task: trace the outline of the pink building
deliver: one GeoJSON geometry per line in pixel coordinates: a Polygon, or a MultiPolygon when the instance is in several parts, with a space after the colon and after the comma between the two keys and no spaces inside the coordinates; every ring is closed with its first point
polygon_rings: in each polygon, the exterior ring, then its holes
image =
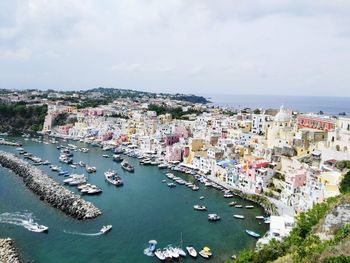
{"type": "Polygon", "coordinates": [[[179,136],[179,138],[187,138],[189,137],[189,133],[188,129],[184,126],[179,126],[175,127],[175,134],[179,136]]]}
{"type": "Polygon", "coordinates": [[[285,178],[287,189],[293,192],[295,192],[295,189],[304,185],[305,185],[306,181],[307,171],[304,169],[300,169],[291,173],[287,173],[285,178]]]}
{"type": "Polygon", "coordinates": [[[58,127],[59,132],[62,134],[68,134],[70,129],[73,127],[73,124],[66,124],[68,125],[63,125],[58,127]]]}
{"type": "Polygon", "coordinates": [[[181,161],[182,159],[182,150],[180,146],[167,146],[166,149],[166,157],[167,161],[181,161]]]}
{"type": "Polygon", "coordinates": [[[179,142],[179,137],[180,139],[179,135],[173,134],[167,134],[169,135],[165,135],[164,138],[165,144],[166,146],[170,146],[174,144],[175,143],[179,142]]]}
{"type": "Polygon", "coordinates": [[[103,141],[111,140],[113,137],[113,133],[111,132],[107,132],[105,133],[101,135],[100,134],[100,139],[103,141]]]}

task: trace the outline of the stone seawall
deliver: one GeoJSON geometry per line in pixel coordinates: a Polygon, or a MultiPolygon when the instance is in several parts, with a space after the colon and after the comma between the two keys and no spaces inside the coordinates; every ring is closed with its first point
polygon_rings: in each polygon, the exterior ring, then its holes
{"type": "Polygon", "coordinates": [[[14,146],[17,147],[22,146],[18,143],[16,143],[3,140],[0,140],[0,145],[10,146],[14,146]]]}
{"type": "Polygon", "coordinates": [[[48,203],[74,218],[81,219],[89,219],[94,218],[100,215],[101,211],[90,202],[84,200],[78,195],[67,189],[51,178],[43,171],[25,161],[18,158],[14,155],[0,150],[0,165],[11,170],[21,177],[26,186],[32,191],[39,196],[40,200],[46,201],[48,203]]]}
{"type": "Polygon", "coordinates": [[[14,246],[13,241],[9,238],[5,238],[7,239],[0,239],[0,262],[3,263],[20,263],[19,256],[15,247],[14,246]]]}

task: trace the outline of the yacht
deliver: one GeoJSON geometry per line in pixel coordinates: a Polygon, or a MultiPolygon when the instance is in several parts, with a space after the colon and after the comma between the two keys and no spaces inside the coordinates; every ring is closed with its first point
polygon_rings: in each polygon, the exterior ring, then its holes
{"type": "Polygon", "coordinates": [[[208,214],[208,220],[211,221],[219,221],[221,219],[220,216],[219,216],[216,214],[208,214]]]}
{"type": "Polygon", "coordinates": [[[202,257],[207,259],[211,257],[212,255],[212,253],[209,247],[204,247],[200,252],[199,250],[199,255],[203,256],[202,257]]]}
{"type": "Polygon", "coordinates": [[[208,209],[204,206],[200,205],[195,205],[193,207],[195,210],[204,211],[208,209]]]}
{"type": "Polygon", "coordinates": [[[246,218],[242,215],[241,215],[236,214],[232,216],[236,218],[238,219],[242,219],[246,218]]]}
{"type": "Polygon", "coordinates": [[[119,177],[115,171],[114,171],[109,170],[104,173],[106,180],[110,183],[114,185],[119,186],[123,185],[123,180],[119,177]]]}
{"type": "Polygon", "coordinates": [[[105,234],[106,233],[112,229],[112,225],[105,225],[107,226],[103,226],[100,231],[101,234],[105,234]]]}
{"type": "Polygon", "coordinates": [[[119,162],[123,161],[123,158],[120,158],[122,157],[118,154],[114,154],[113,157],[113,161],[118,162],[119,162]]]}
{"type": "Polygon", "coordinates": [[[124,159],[121,163],[121,167],[125,170],[130,172],[134,172],[134,167],[125,160],[124,159]]]}
{"type": "Polygon", "coordinates": [[[191,257],[196,258],[197,258],[197,252],[193,246],[187,246],[186,249],[191,257]]]}
{"type": "Polygon", "coordinates": [[[157,258],[162,261],[164,261],[166,258],[161,250],[162,249],[157,249],[154,253],[157,258]]]}

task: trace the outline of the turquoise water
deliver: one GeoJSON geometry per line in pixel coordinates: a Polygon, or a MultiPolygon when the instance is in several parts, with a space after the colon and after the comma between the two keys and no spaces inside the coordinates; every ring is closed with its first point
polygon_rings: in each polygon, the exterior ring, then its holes
{"type": "MultiPolygon", "coordinates": [[[[103,158],[102,154],[107,153],[96,147],[90,147],[90,153],[74,152],[74,161],[82,161],[97,167],[97,173],[87,175],[90,183],[95,184],[103,188],[103,193],[98,196],[83,196],[102,210],[103,215],[93,220],[81,221],[73,219],[56,209],[41,201],[26,188],[18,176],[4,168],[0,168],[0,214],[7,212],[32,213],[38,223],[48,226],[50,231],[46,234],[33,233],[20,226],[0,223],[0,236],[14,238],[24,259],[39,262],[83,263],[90,262],[158,262],[157,258],[144,256],[143,251],[147,246],[148,240],[153,239],[158,240],[158,247],[162,248],[170,244],[179,244],[182,232],[184,246],[192,244],[198,251],[204,246],[209,246],[214,254],[209,262],[221,262],[245,248],[255,247],[256,240],[245,233],[244,229],[250,229],[262,234],[266,233],[268,227],[263,224],[259,224],[255,217],[263,212],[260,208],[248,209],[229,208],[228,203],[234,200],[243,205],[252,204],[247,201],[238,198],[232,199],[224,199],[222,193],[214,189],[207,189],[200,184],[200,190],[195,192],[185,186],[178,186],[172,189],[168,188],[163,182],[165,170],[160,170],[156,167],[150,166],[140,166],[137,159],[126,157],[129,162],[135,165],[135,173],[131,174],[122,170],[119,163],[113,162],[111,158],[103,158]],[[124,180],[124,186],[118,188],[106,183],[103,173],[108,169],[115,169],[124,180]],[[105,224],[113,224],[113,229],[108,234],[97,236],[83,235],[97,233],[105,224]],[[210,212],[217,213],[223,218],[220,222],[208,222],[206,215],[210,212]],[[200,212],[193,210],[193,204],[202,204],[208,207],[208,212],[200,212]],[[246,220],[237,220],[232,217],[236,213],[245,215],[246,220]],[[205,196],[205,200],[199,200],[199,196],[205,196]]],[[[74,170],[68,166],[58,162],[59,152],[54,144],[47,145],[18,138],[23,144],[25,150],[62,167],[66,170],[74,170]]],[[[48,166],[39,166],[56,180],[62,182],[64,178],[51,171],[48,166]]],[[[14,147],[1,146],[0,149],[17,153],[14,147]]],[[[174,172],[178,176],[193,181],[191,176],[174,172]]],[[[87,147],[87,145],[77,142],[70,142],[81,147],[87,147]]],[[[82,168],[78,168],[73,171],[79,173],[86,172],[82,168]]],[[[188,257],[182,261],[189,262],[193,261],[188,257]]],[[[203,262],[207,260],[198,258],[196,262],[203,262]]],[[[71,190],[76,191],[72,186],[71,190]]]]}

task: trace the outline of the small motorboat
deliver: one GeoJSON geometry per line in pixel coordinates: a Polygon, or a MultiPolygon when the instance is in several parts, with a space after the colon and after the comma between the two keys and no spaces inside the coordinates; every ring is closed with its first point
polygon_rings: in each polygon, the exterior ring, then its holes
{"type": "Polygon", "coordinates": [[[191,257],[196,258],[197,256],[197,252],[193,246],[190,246],[186,247],[186,249],[191,257]]]}
{"type": "Polygon", "coordinates": [[[224,198],[232,198],[235,196],[233,194],[229,193],[225,193],[224,196],[224,198]]]}
{"type": "Polygon", "coordinates": [[[261,237],[259,236],[261,235],[253,231],[249,230],[245,230],[245,232],[249,235],[253,237],[257,238],[261,237]]]}
{"type": "Polygon", "coordinates": [[[178,259],[180,255],[179,254],[177,250],[178,249],[176,249],[171,246],[167,246],[169,247],[167,248],[170,254],[173,259],[178,259]]]}
{"type": "Polygon", "coordinates": [[[255,218],[259,220],[263,220],[264,218],[264,216],[256,216],[255,218]]]}
{"type": "Polygon", "coordinates": [[[266,217],[268,218],[264,218],[264,223],[266,224],[270,224],[271,220],[270,221],[270,217],[266,217]]]}
{"type": "Polygon", "coordinates": [[[252,205],[246,205],[245,208],[247,209],[251,209],[255,207],[252,205]]]}
{"type": "Polygon", "coordinates": [[[232,202],[231,203],[230,201],[229,206],[234,206],[238,203],[234,201],[232,202]]]}
{"type": "Polygon", "coordinates": [[[144,254],[148,256],[153,256],[153,251],[154,253],[157,243],[157,241],[155,240],[150,240],[149,243],[148,249],[147,247],[144,251],[144,254]]]}
{"type": "Polygon", "coordinates": [[[236,204],[234,207],[237,208],[242,208],[244,206],[236,204]]]}
{"type": "Polygon", "coordinates": [[[241,215],[236,214],[232,216],[235,218],[239,219],[243,219],[246,218],[242,215],[241,215]]]}
{"type": "Polygon", "coordinates": [[[167,183],[168,187],[172,188],[176,187],[176,184],[174,183],[167,183]]]}
{"type": "Polygon", "coordinates": [[[219,221],[221,219],[220,216],[219,216],[216,214],[208,214],[208,220],[211,221],[219,221]]]}
{"type": "Polygon", "coordinates": [[[172,258],[172,256],[169,250],[167,249],[169,248],[164,248],[162,252],[165,258],[165,260],[171,260],[172,258]]]}
{"type": "Polygon", "coordinates": [[[206,197],[202,196],[198,199],[202,200],[206,197]]]}
{"type": "Polygon", "coordinates": [[[79,161],[78,165],[79,163],[79,166],[84,167],[87,165],[82,161],[79,161]]]}
{"type": "Polygon", "coordinates": [[[109,158],[109,155],[107,154],[103,154],[102,157],[107,158],[109,158]]]}
{"type": "Polygon", "coordinates": [[[159,260],[164,261],[166,258],[161,250],[162,249],[157,249],[154,253],[154,254],[159,260]]]}
{"type": "Polygon", "coordinates": [[[202,257],[207,259],[211,257],[212,255],[212,253],[209,247],[204,247],[200,252],[199,250],[199,255],[203,256],[202,257]]]}
{"type": "Polygon", "coordinates": [[[204,211],[208,209],[204,206],[200,205],[195,205],[193,207],[195,210],[204,211]]]}
{"type": "Polygon", "coordinates": [[[178,247],[173,248],[175,249],[180,256],[185,257],[186,255],[186,253],[182,248],[178,247]]]}
{"type": "Polygon", "coordinates": [[[113,157],[113,161],[118,162],[122,162],[123,161],[123,157],[122,159],[121,156],[118,154],[114,154],[113,157]]]}
{"type": "Polygon", "coordinates": [[[48,227],[43,225],[40,225],[36,223],[34,223],[32,224],[27,226],[27,229],[30,231],[38,233],[47,232],[48,232],[48,227]]]}
{"type": "Polygon", "coordinates": [[[199,187],[195,185],[192,187],[193,192],[194,191],[198,191],[199,189],[199,187]]]}
{"type": "Polygon", "coordinates": [[[121,167],[125,170],[129,172],[134,172],[134,167],[125,160],[124,159],[121,163],[121,167]]]}
{"type": "Polygon", "coordinates": [[[100,231],[101,234],[105,234],[106,233],[112,229],[112,225],[106,225],[102,227],[100,231]]]}

